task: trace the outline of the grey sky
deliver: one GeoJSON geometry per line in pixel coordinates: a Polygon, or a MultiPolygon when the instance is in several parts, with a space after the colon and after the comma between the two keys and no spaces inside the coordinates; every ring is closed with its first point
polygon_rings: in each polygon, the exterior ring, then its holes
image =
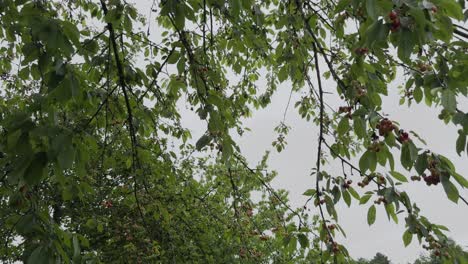
{"type": "MultiPolygon", "coordinates": [[[[247,132],[238,142],[250,164],[254,165],[260,160],[266,150],[272,150],[269,162],[270,168],[280,173],[274,182],[274,187],[289,190],[292,206],[302,206],[307,198],[301,195],[306,189],[313,188],[315,179],[308,174],[315,165],[318,128],[313,124],[301,119],[293,105],[297,100],[297,95],[293,97],[288,112],[286,123],[292,127],[287,139],[288,144],[285,150],[278,154],[271,145],[277,136],[273,129],[282,120],[291,87],[286,83],[281,85],[267,108],[254,113],[253,118],[246,120],[245,125],[253,131],[247,132]]],[[[398,225],[389,221],[382,207],[378,209],[376,223],[371,227],[367,226],[366,213],[371,201],[366,205],[358,206],[355,200],[349,209],[342,201],[338,207],[339,221],[347,233],[347,238],[340,238],[339,242],[345,244],[352,256],[370,258],[377,252],[381,252],[389,256],[394,263],[406,263],[415,259],[419,254],[424,252],[415,238],[411,245],[405,248],[402,241],[402,236],[404,229],[404,220],[402,216],[398,225]]],[[[459,173],[465,176],[468,169],[468,160],[465,152],[459,158],[455,152],[456,128],[452,125],[446,125],[437,118],[439,110],[415,104],[410,108],[398,105],[399,98],[397,86],[403,81],[403,76],[399,74],[397,81],[389,85],[389,96],[384,99],[384,113],[389,114],[389,118],[398,121],[404,130],[414,130],[426,140],[430,149],[443,154],[453,161],[459,173]]],[[[463,246],[468,246],[468,208],[463,204],[456,205],[448,200],[441,185],[434,187],[428,187],[422,182],[411,182],[401,187],[411,194],[411,199],[419,205],[423,214],[436,223],[446,225],[451,231],[449,236],[463,246]]],[[[193,130],[193,141],[197,140],[206,129],[206,124],[198,119],[196,115],[182,109],[183,124],[193,130]]],[[[324,168],[332,174],[341,174],[341,163],[332,162],[324,168]]],[[[134,1],[143,14],[147,14],[152,1],[134,1]]],[[[334,106],[338,106],[335,95],[327,95],[325,100],[334,106]]],[[[335,92],[335,84],[326,81],[326,91],[335,92]]],[[[151,38],[157,42],[158,32],[153,25],[151,38]]],[[[468,199],[468,191],[460,189],[460,194],[468,199]]],[[[355,174],[353,186],[359,181],[355,174]]],[[[399,161],[399,155],[395,155],[395,160],[399,161]]],[[[313,212],[318,209],[311,206],[313,212]]],[[[399,172],[405,172],[400,167],[399,172]]],[[[355,186],[356,190],[360,191],[359,187],[355,186]]]]}

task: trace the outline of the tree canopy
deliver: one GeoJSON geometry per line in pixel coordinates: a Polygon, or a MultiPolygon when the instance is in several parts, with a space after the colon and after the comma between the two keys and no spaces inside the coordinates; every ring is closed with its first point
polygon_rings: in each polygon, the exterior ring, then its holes
{"type": "MultiPolygon", "coordinates": [[[[382,206],[390,220],[405,226],[401,246],[419,242],[436,259],[444,263],[454,263],[458,256],[448,240],[446,227],[427,218],[404,189],[409,180],[425,182],[420,188],[443,188],[449,200],[464,206],[468,204],[459,191],[468,186],[467,180],[443,153],[436,153],[409,127],[401,127],[396,117],[387,116],[381,105],[397,75],[405,79],[405,85],[401,89],[401,105],[424,104],[428,107],[441,107],[439,120],[457,126],[458,138],[447,140],[460,156],[467,153],[468,109],[460,102],[468,96],[468,31],[463,25],[468,13],[464,0],[186,0],[152,1],[150,10],[139,10],[134,3],[123,0],[0,0],[0,134],[0,258],[2,262],[54,263],[346,263],[352,260],[342,241],[345,232],[339,223],[338,203],[369,208],[364,218],[370,226],[375,222],[377,208],[382,206]],[[268,152],[258,165],[252,167],[235,140],[247,130],[244,121],[270,104],[272,96],[285,84],[302,97],[294,105],[299,115],[319,128],[315,161],[311,166],[313,179],[304,195],[309,198],[303,207],[295,208],[289,204],[287,192],[270,187],[276,173],[268,169],[268,152]],[[184,107],[196,114],[207,131],[199,138],[192,138],[192,132],[181,123],[184,107]],[[327,161],[343,168],[342,172],[330,170],[327,161]],[[329,98],[341,101],[339,108],[330,106],[329,98]]],[[[279,137],[273,144],[279,153],[286,147],[289,124],[282,123],[275,129],[279,137]]]]}

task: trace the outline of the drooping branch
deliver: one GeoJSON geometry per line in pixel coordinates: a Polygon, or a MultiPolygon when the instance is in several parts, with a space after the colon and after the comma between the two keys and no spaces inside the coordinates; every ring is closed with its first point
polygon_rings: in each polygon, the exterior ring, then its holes
{"type": "MultiPolygon", "coordinates": [[[[138,157],[137,148],[137,144],[136,131],[133,122],[133,116],[127,89],[128,88],[125,80],[125,76],[121,59],[120,58],[116,35],[113,26],[111,22],[107,23],[107,28],[109,32],[109,37],[111,42],[117,69],[118,81],[123,93],[127,112],[128,117],[127,120],[129,128],[129,132],[130,136],[132,153],[132,165],[133,173],[137,174],[136,173],[136,164],[138,157]]],[[[148,226],[146,223],[139,198],[137,192],[137,180],[136,175],[133,175],[134,183],[134,195],[137,205],[138,210],[143,223],[147,228],[148,226]]],[[[108,12],[108,10],[104,0],[100,0],[101,6],[103,11],[106,16],[108,12]]]]}
{"type": "MultiPolygon", "coordinates": [[[[323,89],[321,79],[321,74],[319,65],[318,54],[316,43],[313,43],[313,48],[315,64],[317,80],[319,93],[319,132],[317,152],[316,165],[316,181],[315,185],[316,189],[317,197],[319,200],[321,195],[320,187],[321,169],[322,149],[322,145],[324,133],[324,108],[323,89]]],[[[330,242],[334,243],[334,240],[330,230],[326,224],[322,206],[320,202],[318,204],[320,213],[323,223],[324,228],[326,229],[330,239],[330,242]]]]}

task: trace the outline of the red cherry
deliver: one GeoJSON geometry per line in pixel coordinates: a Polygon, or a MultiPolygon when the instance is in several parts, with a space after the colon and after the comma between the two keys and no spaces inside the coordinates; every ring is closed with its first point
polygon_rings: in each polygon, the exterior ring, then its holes
{"type": "Polygon", "coordinates": [[[406,132],[402,132],[399,137],[399,138],[402,143],[410,141],[409,140],[409,134],[406,132]]]}
{"type": "Polygon", "coordinates": [[[354,51],[359,55],[364,55],[368,53],[369,51],[369,49],[367,48],[358,48],[354,51]]]}
{"type": "Polygon", "coordinates": [[[400,28],[401,24],[399,19],[395,19],[392,24],[391,27],[391,31],[394,32],[395,32],[400,28]]]}
{"type": "Polygon", "coordinates": [[[104,207],[107,208],[111,208],[113,206],[112,201],[108,200],[107,199],[104,203],[104,207]]]}
{"type": "Polygon", "coordinates": [[[247,216],[251,217],[253,214],[253,210],[250,208],[246,210],[248,211],[246,212],[247,216]]]}

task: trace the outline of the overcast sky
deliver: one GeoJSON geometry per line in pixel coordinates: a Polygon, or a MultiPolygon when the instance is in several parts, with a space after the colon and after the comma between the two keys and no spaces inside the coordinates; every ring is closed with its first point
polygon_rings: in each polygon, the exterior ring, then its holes
{"type": "MultiPolygon", "coordinates": [[[[251,165],[255,165],[261,158],[266,150],[271,150],[269,164],[271,170],[276,170],[278,175],[274,182],[274,187],[289,190],[292,206],[302,206],[307,198],[301,195],[306,190],[314,187],[315,179],[310,175],[311,169],[315,166],[318,129],[315,125],[299,118],[294,105],[299,95],[293,96],[287,115],[286,123],[292,128],[287,138],[288,145],[279,155],[272,146],[272,142],[276,139],[277,135],[273,130],[283,118],[283,114],[289,98],[290,86],[286,82],[279,87],[268,108],[255,112],[252,118],[244,122],[253,132],[247,132],[238,141],[244,154],[251,165]]],[[[415,238],[408,248],[403,247],[402,236],[404,229],[404,217],[400,217],[398,225],[388,220],[383,208],[378,208],[376,222],[371,228],[367,224],[367,211],[372,201],[363,206],[357,206],[355,200],[349,209],[342,201],[338,204],[339,221],[347,234],[347,238],[340,238],[338,242],[346,245],[353,258],[361,257],[370,258],[377,252],[381,252],[390,257],[393,263],[408,263],[424,252],[415,238]]],[[[404,80],[401,73],[396,81],[389,85],[389,96],[383,99],[383,111],[390,119],[398,121],[403,129],[415,131],[426,140],[430,149],[446,156],[454,162],[459,173],[465,176],[468,169],[468,160],[465,152],[460,158],[455,152],[456,129],[452,124],[446,125],[438,119],[439,109],[429,108],[425,105],[399,106],[398,86],[404,80]]],[[[448,200],[441,185],[429,188],[422,182],[410,182],[401,188],[410,193],[410,198],[419,205],[423,214],[435,223],[444,224],[451,230],[449,236],[462,246],[468,246],[468,207],[460,202],[458,206],[448,200]]],[[[193,141],[197,140],[206,129],[206,123],[199,120],[197,116],[182,109],[184,114],[183,124],[193,130],[193,141]]],[[[332,174],[341,175],[341,163],[332,161],[325,169],[332,174]]],[[[147,14],[152,1],[134,1],[143,14],[147,14]]],[[[332,105],[337,106],[336,95],[326,95],[325,100],[332,105]]],[[[328,91],[336,93],[335,84],[326,81],[324,88],[328,91]]],[[[158,42],[158,30],[153,26],[151,30],[153,40],[158,42]]],[[[461,195],[468,198],[468,191],[460,190],[461,195]]],[[[355,185],[359,180],[356,174],[353,179],[355,185]]],[[[399,153],[394,159],[399,162],[399,153]]],[[[401,172],[405,172],[400,168],[396,167],[401,172]]],[[[359,187],[355,186],[356,190],[360,191],[359,187]]]]}

